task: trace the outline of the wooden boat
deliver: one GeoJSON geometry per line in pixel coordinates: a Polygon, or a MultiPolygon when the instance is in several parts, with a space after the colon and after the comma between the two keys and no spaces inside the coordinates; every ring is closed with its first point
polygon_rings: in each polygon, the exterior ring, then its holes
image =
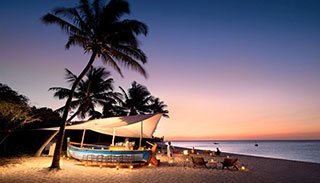
{"type": "Polygon", "coordinates": [[[78,160],[85,160],[100,161],[104,162],[129,163],[140,163],[144,162],[147,163],[152,158],[150,157],[153,153],[152,150],[126,150],[125,147],[113,146],[107,146],[88,144],[84,144],[83,143],[82,148],[80,143],[70,142],[68,142],[67,152],[68,156],[78,160]]]}

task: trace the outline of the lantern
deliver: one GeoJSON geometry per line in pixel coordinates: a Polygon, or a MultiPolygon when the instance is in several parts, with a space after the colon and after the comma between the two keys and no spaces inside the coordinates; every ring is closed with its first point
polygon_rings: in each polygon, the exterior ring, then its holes
{"type": "Polygon", "coordinates": [[[189,150],[184,150],[183,153],[186,157],[187,156],[189,152],[187,151],[189,150]]]}
{"type": "Polygon", "coordinates": [[[243,164],[241,167],[241,170],[246,170],[245,166],[243,164]]]}

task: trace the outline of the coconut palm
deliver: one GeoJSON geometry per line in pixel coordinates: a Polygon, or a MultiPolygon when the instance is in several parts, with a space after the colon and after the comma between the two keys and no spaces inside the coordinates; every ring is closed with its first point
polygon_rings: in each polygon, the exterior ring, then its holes
{"type": "MultiPolygon", "coordinates": [[[[73,96],[74,100],[71,103],[71,109],[77,111],[66,121],[70,122],[73,118],[77,116],[82,119],[86,118],[86,117],[90,116],[90,119],[100,118],[103,115],[95,109],[98,105],[103,106],[110,103],[116,103],[116,99],[121,97],[121,93],[113,92],[113,79],[108,77],[110,77],[110,73],[103,68],[96,68],[92,67],[87,74],[85,81],[83,78],[80,82],[73,96]]],[[[55,91],[54,96],[61,100],[67,98],[71,90],[66,88],[58,87],[53,87],[48,90],[51,91],[55,91]]],[[[70,70],[66,69],[66,77],[67,81],[73,83],[77,77],[77,76],[73,74],[70,70]]],[[[55,111],[63,113],[65,107],[63,106],[55,111]]]]}
{"type": "Polygon", "coordinates": [[[88,0],[80,0],[80,5],[73,8],[55,8],[52,13],[46,14],[42,19],[44,23],[51,24],[56,24],[69,35],[69,39],[65,46],[67,49],[71,46],[76,45],[83,47],[85,53],[90,53],[91,56],[86,66],[80,74],[73,84],[72,88],[65,105],[65,109],[62,118],[63,118],[63,122],[60,127],[57,143],[51,168],[60,168],[59,163],[66,123],[74,92],[81,80],[87,73],[97,57],[102,59],[103,62],[111,66],[122,76],[122,74],[119,64],[137,71],[146,77],[146,72],[140,63],[146,63],[147,59],[143,51],[139,49],[139,45],[136,36],[140,34],[147,35],[147,26],[141,22],[134,20],[121,20],[120,17],[125,14],[129,14],[129,6],[127,2],[122,0],[111,0],[107,5],[103,5],[101,0],[94,0],[92,3],[88,0]]]}
{"type": "Polygon", "coordinates": [[[125,91],[122,87],[118,87],[122,90],[124,96],[124,100],[121,102],[121,106],[125,108],[128,115],[132,115],[143,114],[149,113],[149,103],[152,98],[151,94],[150,93],[146,87],[134,81],[132,84],[131,88],[129,88],[127,94],[125,91]]]}
{"type": "Polygon", "coordinates": [[[154,97],[150,100],[151,104],[149,106],[150,113],[154,114],[158,113],[162,113],[164,117],[165,117],[169,118],[169,114],[168,116],[169,111],[163,108],[166,108],[167,106],[165,103],[158,98],[154,98],[154,97]]]}

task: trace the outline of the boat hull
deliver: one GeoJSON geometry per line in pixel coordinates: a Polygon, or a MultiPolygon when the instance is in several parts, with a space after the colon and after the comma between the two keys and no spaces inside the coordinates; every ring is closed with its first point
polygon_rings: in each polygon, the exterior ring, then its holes
{"type": "Polygon", "coordinates": [[[67,152],[69,157],[71,157],[78,160],[94,160],[108,162],[122,162],[126,163],[139,162],[147,162],[152,151],[148,150],[108,150],[106,146],[85,145],[81,148],[70,144],[68,144],[67,152]]]}

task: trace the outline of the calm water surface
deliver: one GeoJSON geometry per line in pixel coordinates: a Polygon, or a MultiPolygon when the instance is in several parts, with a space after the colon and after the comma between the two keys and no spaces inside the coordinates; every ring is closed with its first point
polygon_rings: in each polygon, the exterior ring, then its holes
{"type": "Polygon", "coordinates": [[[176,146],[200,149],[205,150],[213,150],[215,151],[217,147],[223,152],[235,153],[238,154],[249,155],[274,158],[299,161],[308,162],[320,163],[320,140],[290,140],[286,141],[172,141],[172,145],[176,146]],[[259,146],[254,146],[256,142],[259,146]]]}

